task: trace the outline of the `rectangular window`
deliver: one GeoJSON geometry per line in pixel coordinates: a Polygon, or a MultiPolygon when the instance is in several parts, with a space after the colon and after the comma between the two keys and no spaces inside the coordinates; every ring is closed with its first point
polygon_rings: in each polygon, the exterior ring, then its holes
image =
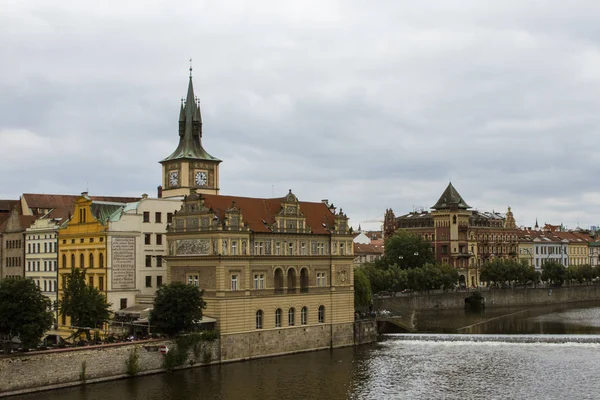
{"type": "Polygon", "coordinates": [[[290,242],[288,245],[288,255],[293,255],[294,253],[294,246],[293,242],[290,242]]]}
{"type": "Polygon", "coordinates": [[[47,245],[49,244],[45,243],[44,244],[44,253],[47,253],[48,251],[48,249],[47,245]]]}
{"type": "Polygon", "coordinates": [[[237,255],[237,241],[233,240],[231,243],[231,255],[237,255]]]}
{"type": "Polygon", "coordinates": [[[281,244],[280,242],[276,242],[275,247],[275,255],[281,255],[281,244]]]}
{"type": "Polygon", "coordinates": [[[162,234],[156,234],[156,245],[162,245],[162,234]]]}
{"type": "Polygon", "coordinates": [[[259,290],[264,289],[264,274],[254,274],[254,289],[255,289],[259,290]]]}
{"type": "Polygon", "coordinates": [[[157,287],[162,286],[163,282],[162,281],[163,277],[160,275],[156,277],[156,285],[157,287]]]}
{"type": "Polygon", "coordinates": [[[145,241],[145,245],[150,245],[151,243],[151,234],[147,233],[145,235],[144,233],[145,241]]]}
{"type": "Polygon", "coordinates": [[[325,244],[323,243],[318,243],[317,246],[317,254],[320,255],[324,255],[325,253],[325,244]]]}
{"type": "Polygon", "coordinates": [[[317,282],[316,282],[318,287],[325,287],[326,285],[326,274],[323,272],[317,272],[316,276],[317,282]]]}
{"type": "Polygon", "coordinates": [[[89,286],[92,287],[94,286],[94,278],[93,276],[89,276],[88,278],[89,282],[89,286]]]}
{"type": "Polygon", "coordinates": [[[151,263],[151,255],[146,255],[145,258],[145,265],[146,267],[150,267],[152,266],[151,263]]]}
{"type": "Polygon", "coordinates": [[[231,290],[234,291],[238,290],[238,276],[239,275],[235,274],[231,276],[231,290]]]}
{"type": "Polygon", "coordinates": [[[101,291],[105,290],[104,289],[104,277],[100,276],[99,278],[98,285],[98,289],[101,291]]]}
{"type": "Polygon", "coordinates": [[[150,213],[146,211],[144,212],[143,213],[143,222],[145,223],[149,223],[150,221],[150,213]]]}
{"type": "Polygon", "coordinates": [[[188,285],[197,286],[195,287],[199,286],[199,275],[188,275],[187,277],[188,285]]]}
{"type": "Polygon", "coordinates": [[[344,243],[340,243],[340,255],[345,255],[345,248],[344,243]]]}
{"type": "Polygon", "coordinates": [[[152,287],[152,277],[150,276],[146,276],[145,279],[145,287],[148,288],[152,287]]]}
{"type": "Polygon", "coordinates": [[[161,267],[163,266],[162,262],[163,260],[163,256],[159,255],[157,256],[156,257],[156,267],[160,268],[161,267]]]}
{"type": "Polygon", "coordinates": [[[167,213],[167,223],[171,224],[172,222],[173,217],[173,213],[167,213]]]}
{"type": "Polygon", "coordinates": [[[161,222],[162,217],[161,212],[155,212],[155,223],[161,223],[162,221],[161,222]]]}
{"type": "Polygon", "coordinates": [[[448,254],[448,247],[447,245],[443,245],[442,244],[441,249],[442,254],[448,254]]]}
{"type": "Polygon", "coordinates": [[[303,242],[301,244],[301,255],[307,255],[307,249],[306,244],[307,243],[303,242]]]}

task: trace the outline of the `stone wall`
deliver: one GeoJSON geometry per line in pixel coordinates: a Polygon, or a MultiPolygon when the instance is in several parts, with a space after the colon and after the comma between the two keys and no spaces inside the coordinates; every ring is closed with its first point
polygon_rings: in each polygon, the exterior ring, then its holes
{"type": "Polygon", "coordinates": [[[354,342],[354,327],[353,323],[331,325],[327,324],[287,327],[265,330],[259,330],[237,334],[221,335],[221,351],[222,361],[232,361],[309,351],[348,346],[352,346],[354,342]]]}
{"type": "Polygon", "coordinates": [[[357,345],[376,342],[377,340],[378,329],[377,328],[377,322],[374,318],[370,320],[366,320],[356,321],[354,324],[354,344],[357,345]]]}
{"type": "MultiPolygon", "coordinates": [[[[139,375],[164,371],[163,364],[164,355],[158,352],[158,346],[163,345],[173,348],[174,344],[170,341],[140,341],[140,342],[43,351],[0,356],[0,397],[7,395],[76,385],[80,384],[128,377],[126,363],[132,353],[136,350],[138,357],[139,375]]],[[[203,354],[208,351],[211,355],[211,363],[219,360],[219,341],[202,343],[201,354],[198,361],[190,351],[189,359],[197,361],[194,366],[203,365],[203,354]]],[[[183,367],[189,367],[190,363],[186,362],[183,367]]]]}
{"type": "MultiPolygon", "coordinates": [[[[577,286],[551,289],[545,288],[509,289],[486,290],[481,292],[485,300],[486,308],[496,307],[545,305],[600,300],[600,285],[591,285],[589,286],[577,286]]],[[[465,298],[469,297],[473,292],[450,292],[437,294],[404,296],[374,300],[375,308],[379,310],[387,310],[393,313],[410,310],[460,309],[465,307],[465,298]]]]}

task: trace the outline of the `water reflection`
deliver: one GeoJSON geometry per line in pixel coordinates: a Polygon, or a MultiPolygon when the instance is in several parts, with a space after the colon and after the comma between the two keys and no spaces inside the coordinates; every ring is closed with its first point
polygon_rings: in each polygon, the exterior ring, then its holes
{"type": "Polygon", "coordinates": [[[600,334],[600,301],[590,303],[570,304],[531,308],[522,307],[485,309],[480,311],[454,310],[431,312],[421,312],[417,315],[416,326],[418,332],[450,333],[487,334],[600,334]]]}

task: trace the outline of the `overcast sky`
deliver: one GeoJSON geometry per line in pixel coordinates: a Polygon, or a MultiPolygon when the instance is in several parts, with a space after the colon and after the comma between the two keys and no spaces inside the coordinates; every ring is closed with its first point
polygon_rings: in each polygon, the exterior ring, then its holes
{"type": "Polygon", "coordinates": [[[291,188],[301,201],[319,201],[325,198],[342,207],[355,227],[379,228],[378,222],[387,207],[399,215],[420,207],[432,207],[450,180],[468,203],[479,210],[504,212],[510,204],[519,225],[531,226],[536,222],[563,223],[570,227],[600,225],[600,1],[517,0],[313,1],[126,1],[0,0],[0,198],[17,198],[23,193],[79,193],[88,188],[91,195],[156,195],[161,161],[177,147],[180,98],[186,94],[190,56],[193,60],[194,85],[201,102],[205,149],[221,160],[221,194],[264,197],[283,196],[291,188]]]}

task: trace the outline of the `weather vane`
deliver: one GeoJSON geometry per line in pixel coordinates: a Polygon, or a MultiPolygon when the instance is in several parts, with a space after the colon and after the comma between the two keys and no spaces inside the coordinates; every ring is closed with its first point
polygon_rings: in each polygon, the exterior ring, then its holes
{"type": "Polygon", "coordinates": [[[190,73],[190,79],[192,76],[192,58],[189,59],[190,65],[189,69],[190,73]]]}

